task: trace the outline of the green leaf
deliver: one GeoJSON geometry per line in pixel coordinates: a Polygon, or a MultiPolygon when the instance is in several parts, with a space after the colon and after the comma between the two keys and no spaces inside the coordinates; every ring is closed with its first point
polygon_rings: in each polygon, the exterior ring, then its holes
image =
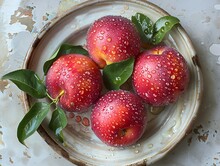
{"type": "Polygon", "coordinates": [[[50,109],[50,105],[47,103],[42,102],[38,102],[34,104],[29,111],[24,117],[20,123],[19,123],[17,131],[17,135],[19,142],[25,145],[24,142],[24,140],[33,134],[38,128],[42,122],[45,118],[50,109]]]}
{"type": "Polygon", "coordinates": [[[8,79],[12,81],[19,89],[25,92],[29,95],[35,98],[42,98],[46,97],[46,88],[44,84],[35,73],[35,72],[32,71],[27,69],[21,69],[9,73],[3,76],[2,79],[8,79]]]}
{"type": "Polygon", "coordinates": [[[172,16],[164,16],[157,20],[155,24],[154,23],[153,32],[152,43],[155,45],[161,42],[166,34],[171,30],[173,26],[179,23],[181,21],[177,18],[172,16]]]}
{"type": "Polygon", "coordinates": [[[132,74],[134,65],[134,57],[132,57],[128,59],[127,60],[116,63],[111,64],[106,66],[103,70],[103,77],[104,83],[107,89],[112,90],[116,90],[120,89],[120,86],[125,83],[132,74]]]}
{"type": "Polygon", "coordinates": [[[141,13],[136,13],[134,17],[133,15],[131,19],[132,21],[135,25],[140,35],[142,42],[147,43],[151,42],[151,39],[153,35],[153,22],[145,15],[141,13]]]}
{"type": "Polygon", "coordinates": [[[44,63],[43,70],[45,75],[46,75],[49,69],[55,60],[56,61],[61,55],[70,54],[75,54],[73,53],[77,54],[88,55],[87,49],[86,51],[82,46],[75,46],[68,44],[62,44],[49,59],[50,60],[48,60],[44,63]]]}
{"type": "Polygon", "coordinates": [[[58,107],[59,108],[55,108],[57,109],[53,112],[51,120],[49,124],[49,128],[54,132],[58,140],[63,143],[64,141],[63,142],[63,137],[62,130],[66,127],[67,123],[67,119],[65,114],[63,110],[62,109],[58,107]]]}

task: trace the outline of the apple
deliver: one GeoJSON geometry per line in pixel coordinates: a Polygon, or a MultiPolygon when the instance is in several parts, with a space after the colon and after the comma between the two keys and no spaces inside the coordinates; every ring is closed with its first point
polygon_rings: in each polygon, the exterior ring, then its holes
{"type": "Polygon", "coordinates": [[[58,103],[63,110],[74,112],[83,112],[87,110],[85,109],[89,107],[99,98],[102,88],[102,78],[101,73],[98,67],[94,61],[89,57],[79,54],[67,54],[69,55],[64,55],[60,57],[53,63],[48,72],[46,76],[46,87],[50,96],[55,99],[55,98],[59,97],[59,101],[58,103]]]}
{"type": "Polygon", "coordinates": [[[94,132],[99,139],[106,144],[110,146],[121,147],[128,146],[135,143],[136,141],[140,139],[143,134],[145,130],[147,117],[147,113],[144,106],[143,101],[135,94],[131,92],[123,90],[113,90],[108,92],[98,100],[93,109],[91,115],[91,127],[94,132]]]}
{"type": "Polygon", "coordinates": [[[136,28],[130,20],[124,17],[120,16],[113,16],[110,15],[102,17],[94,22],[90,27],[87,33],[87,40],[86,38],[87,44],[87,48],[90,55],[93,60],[98,64],[100,68],[104,68],[107,65],[127,59],[131,57],[131,56],[135,56],[139,54],[141,46],[141,43],[139,34],[136,28]]]}
{"type": "Polygon", "coordinates": [[[134,70],[132,78],[133,86],[137,94],[146,102],[154,106],[164,106],[170,103],[175,102],[181,93],[185,91],[189,82],[189,77],[190,75],[186,60],[184,58],[177,50],[171,47],[165,46],[157,46],[149,50],[147,50],[140,54],[135,63],[134,70]]]}

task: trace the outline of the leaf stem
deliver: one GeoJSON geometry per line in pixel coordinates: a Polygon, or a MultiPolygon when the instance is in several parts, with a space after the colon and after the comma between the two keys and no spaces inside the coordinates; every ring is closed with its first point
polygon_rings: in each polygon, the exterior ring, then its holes
{"type": "Polygon", "coordinates": [[[49,94],[48,91],[46,94],[49,99],[52,100],[52,103],[57,104],[60,98],[64,93],[64,90],[62,90],[56,98],[52,98],[49,94]]]}
{"type": "Polygon", "coordinates": [[[50,96],[48,92],[46,94],[48,98],[54,102],[55,99],[50,96]]]}

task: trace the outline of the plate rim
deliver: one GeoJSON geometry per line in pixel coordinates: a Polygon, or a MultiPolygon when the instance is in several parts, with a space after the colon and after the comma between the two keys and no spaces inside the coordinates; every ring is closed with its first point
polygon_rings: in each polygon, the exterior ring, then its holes
{"type": "MultiPolygon", "coordinates": [[[[182,26],[183,25],[179,25],[178,28],[185,35],[187,42],[186,41],[188,48],[189,46],[192,53],[192,60],[195,67],[198,75],[200,88],[198,88],[199,92],[198,97],[200,98],[199,102],[197,102],[194,108],[195,112],[191,118],[192,119],[187,126],[182,132],[181,135],[178,135],[179,138],[175,141],[176,143],[172,145],[167,148],[162,152],[161,152],[159,157],[155,157],[151,159],[150,164],[151,164],[157,161],[165,156],[171,150],[184,139],[186,135],[190,132],[195,121],[198,113],[199,108],[201,104],[201,99],[203,95],[203,78],[201,70],[201,65],[200,67],[198,57],[197,55],[193,45],[192,41],[186,31],[182,26]]],[[[48,31],[62,20],[63,17],[66,17],[76,11],[89,6],[104,2],[110,2],[107,0],[86,0],[86,1],[78,4],[72,7],[65,12],[60,15],[58,15],[52,19],[46,24],[42,27],[38,34],[36,35],[31,44],[27,52],[23,62],[22,69],[26,69],[29,65],[30,59],[31,59],[34,48],[36,48],[40,42],[42,38],[46,35],[48,31]]],[[[45,141],[49,146],[51,148],[56,152],[74,164],[81,165],[85,165],[90,164],[75,158],[70,157],[67,151],[66,151],[58,144],[57,144],[55,140],[51,138],[47,132],[41,124],[38,130],[37,130],[39,134],[45,141]]],[[[122,2],[131,2],[134,3],[143,4],[146,6],[151,8],[158,12],[162,15],[170,15],[169,13],[160,7],[153,3],[148,1],[142,0],[126,0],[122,2]]],[[[26,93],[22,92],[22,96],[24,103],[25,112],[26,114],[30,107],[30,98],[26,93]]],[[[143,160],[139,160],[141,161],[134,163],[130,163],[133,165],[145,165],[147,161],[143,160]]],[[[112,0],[112,4],[114,2],[121,2],[120,0],[112,0]]]]}

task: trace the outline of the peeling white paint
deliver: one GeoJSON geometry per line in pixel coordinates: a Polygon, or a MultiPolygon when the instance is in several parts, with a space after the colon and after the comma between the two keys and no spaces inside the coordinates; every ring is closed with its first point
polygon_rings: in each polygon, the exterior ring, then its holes
{"type": "Polygon", "coordinates": [[[220,10],[220,4],[216,4],[215,6],[214,4],[214,8],[217,10],[220,10]]]}
{"type": "Polygon", "coordinates": [[[220,44],[212,44],[209,49],[210,49],[210,51],[213,55],[220,56],[220,44]]]}
{"type": "MultiPolygon", "coordinates": [[[[219,16],[220,4],[215,0],[201,2],[201,0],[188,1],[188,6],[186,1],[166,0],[162,1],[158,0],[149,0],[159,5],[167,10],[171,14],[179,17],[182,25],[190,35],[197,49],[198,54],[203,70],[205,78],[208,78],[205,87],[209,91],[205,92],[206,98],[202,107],[196,124],[203,124],[206,130],[211,129],[215,130],[220,128],[219,124],[220,115],[219,111],[220,106],[217,100],[220,96],[219,89],[220,89],[219,80],[219,66],[212,63],[217,61],[217,64],[220,64],[219,46],[211,44],[218,44],[220,35],[219,30],[220,26],[219,21],[219,16]],[[205,108],[208,104],[210,106],[205,108]]],[[[0,0],[0,48],[1,52],[0,57],[0,77],[7,71],[21,67],[26,52],[34,37],[47,22],[54,18],[57,14],[61,14],[66,11],[74,5],[83,1],[77,0],[47,0],[43,1],[29,0],[14,0],[13,2],[8,0],[0,0]],[[27,32],[27,26],[17,22],[10,25],[11,17],[19,7],[26,8],[30,7],[32,10],[34,25],[32,32],[27,32]]],[[[16,128],[19,122],[24,115],[22,103],[17,95],[21,92],[13,85],[0,92],[0,113],[5,116],[0,116],[0,125],[2,126],[0,136],[0,166],[21,166],[25,165],[30,166],[46,166],[50,165],[59,166],[59,165],[72,166],[67,160],[60,158],[42,139],[37,133],[27,141],[28,149],[20,144],[16,137],[16,128]]],[[[219,165],[220,151],[219,130],[215,137],[209,136],[207,143],[200,143],[197,141],[193,141],[191,146],[187,146],[187,138],[182,141],[173,151],[160,161],[154,164],[154,166],[163,165],[219,165]],[[206,148],[206,153],[203,152],[206,148]]],[[[18,16],[22,13],[18,12],[15,16],[18,16]]],[[[22,18],[28,16],[21,16],[22,18]]]]}

